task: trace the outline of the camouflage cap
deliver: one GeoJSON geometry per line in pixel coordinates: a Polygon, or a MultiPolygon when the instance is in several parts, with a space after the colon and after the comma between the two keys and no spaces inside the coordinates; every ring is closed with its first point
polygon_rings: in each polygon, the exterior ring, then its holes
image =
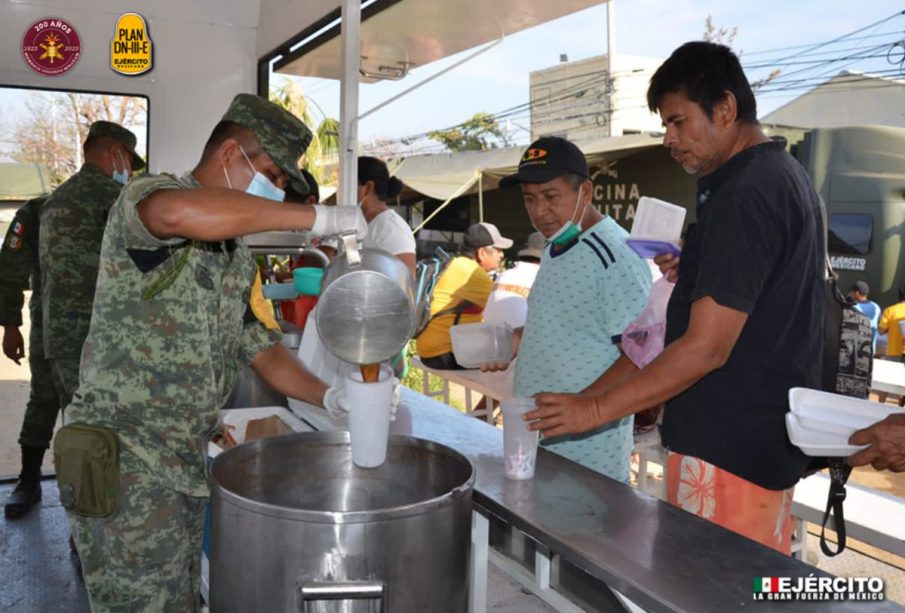
{"type": "Polygon", "coordinates": [[[132,170],[140,170],[145,167],[145,162],[136,152],[135,148],[137,143],[137,139],[134,133],[119,124],[107,121],[95,121],[90,125],[86,139],[86,141],[96,138],[102,137],[115,139],[123,145],[132,155],[132,170]]]}
{"type": "Polygon", "coordinates": [[[260,96],[244,93],[236,95],[222,119],[236,123],[252,131],[264,150],[297,187],[304,193],[308,192],[308,184],[300,172],[298,163],[311,141],[312,133],[304,123],[290,112],[260,96]]]}

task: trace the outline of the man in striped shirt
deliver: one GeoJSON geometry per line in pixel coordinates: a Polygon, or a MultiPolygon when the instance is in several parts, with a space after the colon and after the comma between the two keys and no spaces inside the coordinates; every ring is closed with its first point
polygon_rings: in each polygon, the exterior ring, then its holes
{"type": "MultiPolygon", "coordinates": [[[[591,204],[593,187],[584,155],[576,145],[559,137],[545,137],[534,142],[523,155],[517,173],[503,179],[500,186],[519,184],[528,214],[534,226],[548,240],[542,255],[541,266],[529,296],[526,326],[515,335],[519,340],[515,377],[516,395],[529,396],[542,392],[581,392],[593,385],[618,357],[621,332],[646,306],[651,283],[649,266],[625,244],[627,233],[612,219],[599,213],[591,204]]],[[[622,481],[628,481],[634,417],[629,415],[586,432],[542,439],[548,449],[596,471],[622,481]]]]}

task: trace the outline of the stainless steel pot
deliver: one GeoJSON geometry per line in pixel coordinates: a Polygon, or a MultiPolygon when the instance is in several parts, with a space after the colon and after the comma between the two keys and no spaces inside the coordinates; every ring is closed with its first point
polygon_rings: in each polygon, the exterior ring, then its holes
{"type": "Polygon", "coordinates": [[[322,342],[333,354],[342,360],[355,364],[375,364],[391,359],[407,343],[414,331],[414,315],[415,295],[412,276],[407,267],[394,255],[379,249],[366,249],[358,251],[353,238],[343,237],[344,253],[334,259],[326,270],[315,317],[318,332],[322,342]]]}
{"type": "Polygon", "coordinates": [[[469,460],[449,447],[410,437],[391,435],[386,464],[376,469],[359,469],[352,464],[348,432],[309,432],[264,439],[241,445],[219,455],[212,464],[212,503],[211,610],[216,612],[279,611],[341,611],[351,613],[382,611],[461,612],[467,610],[472,496],[475,472],[469,460]]]}

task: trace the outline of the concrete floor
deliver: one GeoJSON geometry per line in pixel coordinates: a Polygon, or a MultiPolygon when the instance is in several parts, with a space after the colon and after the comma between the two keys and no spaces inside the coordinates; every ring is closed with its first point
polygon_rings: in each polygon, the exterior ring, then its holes
{"type": "MultiPolygon", "coordinates": [[[[64,510],[60,505],[55,480],[45,480],[43,484],[43,502],[23,518],[12,520],[0,516],[0,587],[0,610],[28,613],[78,613],[90,611],[84,586],[77,575],[68,544],[69,532],[64,510]]],[[[4,501],[13,488],[13,484],[0,485],[0,497],[4,501]]]]}

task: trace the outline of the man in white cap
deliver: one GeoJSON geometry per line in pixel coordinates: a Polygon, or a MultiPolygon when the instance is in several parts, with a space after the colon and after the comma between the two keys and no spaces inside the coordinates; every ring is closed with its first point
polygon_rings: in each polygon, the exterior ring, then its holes
{"type": "Polygon", "coordinates": [[[457,363],[453,354],[449,329],[454,325],[482,322],[483,312],[493,286],[493,281],[489,274],[499,268],[504,250],[512,247],[513,241],[502,236],[495,225],[488,223],[478,223],[469,227],[466,233],[462,253],[451,260],[437,281],[431,300],[431,318],[426,328],[417,338],[417,350],[423,364],[431,368],[447,370],[464,368],[457,363]]]}
{"type": "Polygon", "coordinates": [[[524,246],[517,254],[517,260],[512,267],[505,270],[495,279],[493,288],[484,311],[484,322],[507,323],[514,329],[523,327],[526,321],[528,305],[528,296],[539,270],[541,259],[545,245],[545,239],[539,231],[529,235],[524,246]]]}

